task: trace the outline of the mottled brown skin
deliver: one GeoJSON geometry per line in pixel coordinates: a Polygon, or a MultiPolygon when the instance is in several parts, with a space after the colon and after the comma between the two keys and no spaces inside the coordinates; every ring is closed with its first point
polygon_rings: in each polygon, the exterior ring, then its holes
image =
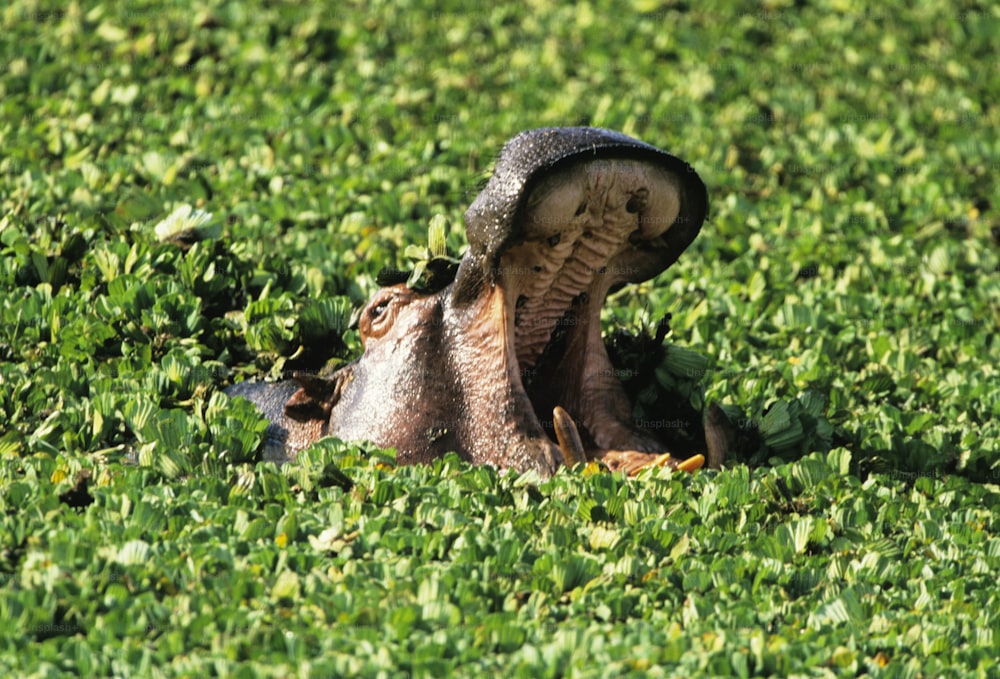
{"type": "MultiPolygon", "coordinates": [[[[465,214],[469,245],[452,284],[433,294],[422,294],[401,284],[379,289],[361,313],[358,327],[364,348],[362,357],[327,378],[298,374],[293,381],[235,385],[228,393],[251,399],[272,422],[264,457],[285,462],[322,435],[369,442],[397,450],[397,460],[403,464],[427,462],[452,450],[473,463],[551,474],[565,458],[554,437],[553,410],[558,405],[573,419],[588,458],[603,458],[613,467],[632,469],[651,460],[664,449],[655,437],[632,426],[628,399],[610,364],[601,336],[600,309],[606,295],[624,284],[646,280],[668,268],[698,233],[707,211],[706,189],[692,168],[673,156],[619,133],[593,128],[549,128],[521,133],[503,148],[490,181],[465,214]]],[[[725,455],[715,447],[714,460],[725,455]]]]}

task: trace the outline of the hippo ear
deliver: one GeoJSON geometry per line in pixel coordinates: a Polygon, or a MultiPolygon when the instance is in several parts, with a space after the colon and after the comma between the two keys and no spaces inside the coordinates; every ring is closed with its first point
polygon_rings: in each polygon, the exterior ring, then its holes
{"type": "Polygon", "coordinates": [[[324,378],[309,373],[299,372],[294,372],[292,377],[301,387],[285,402],[284,411],[285,415],[291,419],[302,422],[310,420],[328,420],[333,408],[339,400],[344,379],[344,374],[342,370],[330,378],[324,378]]]}
{"type": "Polygon", "coordinates": [[[537,270],[548,265],[544,259],[544,242],[555,248],[564,232],[589,208],[585,195],[577,204],[575,196],[607,189],[599,186],[601,179],[624,167],[619,163],[632,161],[630,177],[640,177],[625,209],[635,217],[635,231],[627,236],[632,248],[605,254],[605,264],[626,264],[617,282],[636,282],[647,279],[668,268],[695,238],[707,214],[708,201],[705,185],[689,164],[661,150],[620,133],[597,128],[547,128],[523,132],[503,147],[490,180],[465,214],[469,247],[457,273],[454,297],[458,303],[476,297],[481,286],[495,284],[507,265],[500,260],[509,249],[527,241],[539,241],[539,261],[532,261],[529,249],[522,248],[515,259],[518,267],[537,270]],[[649,186],[642,186],[641,175],[650,177],[649,186]]]}

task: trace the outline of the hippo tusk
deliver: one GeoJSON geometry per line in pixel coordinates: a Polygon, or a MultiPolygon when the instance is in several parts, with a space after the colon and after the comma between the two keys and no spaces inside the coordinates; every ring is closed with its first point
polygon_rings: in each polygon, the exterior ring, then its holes
{"type": "Polygon", "coordinates": [[[641,470],[653,467],[665,467],[689,473],[701,468],[705,462],[705,456],[698,454],[686,459],[675,458],[669,453],[649,453],[633,450],[610,450],[604,452],[600,460],[612,471],[624,471],[631,476],[637,475],[641,470]]]}
{"type": "MultiPolygon", "coordinates": [[[[697,454],[678,462],[673,467],[678,470],[684,471],[689,473],[701,468],[705,463],[705,455],[697,454]]],[[[669,453],[664,456],[660,457],[669,457],[669,453]]],[[[667,464],[667,459],[662,462],[667,464]]]]}
{"type": "Polygon", "coordinates": [[[624,451],[613,450],[601,451],[594,451],[595,455],[588,455],[584,447],[576,424],[571,415],[562,406],[555,406],[553,410],[553,423],[556,437],[565,464],[570,467],[582,462],[586,464],[591,458],[600,459],[613,471],[623,470],[632,477],[644,468],[668,466],[672,469],[691,473],[704,466],[706,459],[704,455],[698,454],[682,460],[672,457],[670,453],[655,454],[632,450],[624,451]]]}
{"type": "Polygon", "coordinates": [[[573,466],[581,462],[586,463],[588,459],[585,451],[576,425],[569,413],[560,406],[555,406],[553,410],[553,424],[556,436],[564,462],[568,466],[573,466]]]}

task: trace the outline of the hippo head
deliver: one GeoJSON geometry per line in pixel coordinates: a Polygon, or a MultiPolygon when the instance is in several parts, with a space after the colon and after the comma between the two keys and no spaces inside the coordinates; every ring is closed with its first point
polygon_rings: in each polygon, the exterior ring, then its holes
{"type": "Polygon", "coordinates": [[[427,462],[452,450],[472,462],[550,474],[560,464],[584,457],[646,456],[663,451],[661,442],[632,426],[630,404],[608,358],[601,336],[600,309],[609,291],[653,277],[670,266],[697,235],[707,211],[706,187],[687,162],[620,133],[594,128],[549,128],[523,132],[502,149],[491,179],[466,212],[468,248],[450,285],[429,294],[398,284],[380,288],[359,315],[358,327],[364,348],[363,356],[327,378],[299,374],[266,398],[248,388],[232,392],[252,399],[272,417],[272,458],[289,459],[316,438],[327,434],[346,440],[366,440],[396,450],[399,463],[427,462]]]}

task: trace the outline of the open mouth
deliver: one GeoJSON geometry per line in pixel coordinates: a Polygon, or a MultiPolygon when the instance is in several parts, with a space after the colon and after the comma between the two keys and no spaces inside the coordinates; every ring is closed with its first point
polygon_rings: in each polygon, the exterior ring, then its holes
{"type": "Polygon", "coordinates": [[[666,236],[681,220],[685,186],[676,174],[661,166],[640,159],[611,158],[571,164],[550,172],[534,185],[523,205],[518,238],[501,251],[493,272],[495,284],[502,290],[504,325],[512,378],[520,381],[541,427],[559,449],[565,463],[601,458],[612,467],[666,463],[686,470],[700,467],[704,459],[678,460],[662,453],[662,443],[632,425],[630,403],[606,352],[601,333],[600,310],[608,294],[625,283],[649,279],[664,269],[676,257],[675,246],[666,236]]]}

